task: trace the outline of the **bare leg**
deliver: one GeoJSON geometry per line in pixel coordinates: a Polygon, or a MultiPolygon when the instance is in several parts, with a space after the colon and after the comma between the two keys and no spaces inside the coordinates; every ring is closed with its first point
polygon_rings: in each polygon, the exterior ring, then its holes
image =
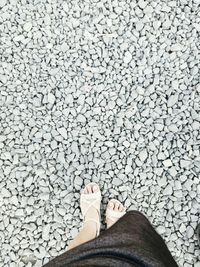
{"type": "Polygon", "coordinates": [[[97,231],[96,227],[96,223],[91,221],[92,222],[86,222],[83,227],[82,229],[79,233],[75,238],[76,239],[72,240],[68,247],[68,251],[69,250],[82,244],[95,238],[96,236],[96,231],[97,231]]]}
{"type": "MultiPolygon", "coordinates": [[[[98,211],[93,207],[91,207],[86,214],[85,218],[84,219],[83,226],[81,230],[74,240],[72,240],[68,247],[68,250],[80,245],[93,239],[97,236],[98,228],[97,222],[90,220],[93,219],[97,221],[100,219],[98,211]]],[[[100,189],[95,185],[89,185],[91,184],[87,185],[83,191],[84,194],[89,194],[97,192],[100,189]]]]}

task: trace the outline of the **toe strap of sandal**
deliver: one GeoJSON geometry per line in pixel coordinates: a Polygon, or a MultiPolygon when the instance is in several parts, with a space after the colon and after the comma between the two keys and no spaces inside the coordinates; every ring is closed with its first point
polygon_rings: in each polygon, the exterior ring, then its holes
{"type": "Polygon", "coordinates": [[[98,192],[90,194],[82,194],[80,199],[81,205],[81,211],[84,218],[86,214],[91,207],[95,208],[98,212],[99,213],[101,198],[101,194],[99,190],[98,192]]]}
{"type": "Polygon", "coordinates": [[[81,209],[83,217],[84,218],[91,207],[95,208],[97,210],[98,214],[100,214],[99,211],[100,206],[100,202],[99,199],[97,199],[93,201],[92,202],[85,199],[80,200],[82,201],[82,203],[86,204],[86,208],[84,208],[82,207],[81,209]]]}
{"type": "MultiPolygon", "coordinates": [[[[101,200],[97,199],[92,202],[89,201],[84,199],[83,198],[82,203],[83,203],[87,205],[87,207],[86,208],[82,208],[81,210],[82,212],[83,218],[85,218],[86,215],[90,208],[92,207],[96,209],[100,217],[100,210],[99,212],[100,206],[100,201],[101,200]]],[[[96,223],[97,226],[96,237],[99,235],[100,231],[100,221],[98,220],[96,220],[91,217],[86,220],[84,219],[84,222],[84,223],[93,221],[92,222],[96,223]]]]}
{"type": "Polygon", "coordinates": [[[117,211],[115,211],[110,209],[106,211],[106,218],[112,220],[110,221],[115,221],[115,219],[119,219],[120,218],[126,214],[126,211],[121,212],[117,211]]]}

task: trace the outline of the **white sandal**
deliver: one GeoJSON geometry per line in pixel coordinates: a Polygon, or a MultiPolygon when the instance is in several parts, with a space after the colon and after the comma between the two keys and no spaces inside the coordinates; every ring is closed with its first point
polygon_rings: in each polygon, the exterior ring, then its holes
{"type": "Polygon", "coordinates": [[[121,205],[122,203],[115,199],[111,199],[108,203],[106,211],[106,224],[108,219],[112,221],[114,223],[120,219],[120,218],[126,214],[126,210],[124,206],[124,208],[125,210],[121,212],[122,211],[116,211],[110,208],[109,205],[110,202],[114,203],[118,202],[117,203],[121,205]]]}
{"type": "MultiPolygon", "coordinates": [[[[99,220],[96,220],[92,218],[90,218],[86,220],[84,220],[84,222],[93,221],[95,222],[97,226],[97,230],[96,237],[99,235],[100,229],[100,209],[101,199],[101,195],[100,188],[97,192],[93,193],[85,194],[86,193],[81,193],[80,201],[80,205],[83,218],[84,219],[86,215],[86,214],[91,207],[94,207],[97,211],[99,215],[99,220]]],[[[86,186],[91,185],[96,185],[99,189],[99,186],[95,183],[90,183],[86,186]]]]}

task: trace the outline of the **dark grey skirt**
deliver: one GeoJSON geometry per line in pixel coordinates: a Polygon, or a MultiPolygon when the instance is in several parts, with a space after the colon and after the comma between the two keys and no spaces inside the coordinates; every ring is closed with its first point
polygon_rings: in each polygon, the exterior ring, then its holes
{"type": "Polygon", "coordinates": [[[129,211],[110,228],[102,232],[100,236],[69,251],[68,251],[57,257],[45,265],[45,267],[84,267],[99,266],[122,267],[178,267],[178,266],[170,253],[164,241],[158,233],[154,229],[146,217],[138,211],[129,211]]]}

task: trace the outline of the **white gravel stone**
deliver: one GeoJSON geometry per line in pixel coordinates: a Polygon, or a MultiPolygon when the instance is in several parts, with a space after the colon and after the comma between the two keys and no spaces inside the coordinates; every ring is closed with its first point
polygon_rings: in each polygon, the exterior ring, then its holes
{"type": "Polygon", "coordinates": [[[11,195],[10,191],[5,188],[2,188],[1,191],[1,195],[4,197],[9,198],[11,195]]]}
{"type": "Polygon", "coordinates": [[[180,228],[179,226],[179,230],[182,234],[183,233],[186,231],[186,227],[185,224],[181,224],[180,228]]]}
{"type": "Polygon", "coordinates": [[[146,6],[147,5],[147,1],[139,0],[138,3],[139,7],[142,9],[144,9],[146,6]]]}
{"type": "Polygon", "coordinates": [[[54,104],[55,100],[55,98],[54,94],[50,93],[48,95],[48,101],[50,104],[54,104]]]}
{"type": "Polygon", "coordinates": [[[57,211],[61,216],[64,216],[66,214],[66,210],[62,208],[58,208],[57,211]]]}
{"type": "Polygon", "coordinates": [[[161,21],[155,20],[157,21],[153,21],[153,26],[155,30],[158,30],[159,29],[161,25],[161,21]]]}
{"type": "Polygon", "coordinates": [[[179,51],[180,51],[184,48],[183,47],[181,44],[177,43],[175,45],[174,43],[171,47],[171,51],[176,51],[174,52],[179,51]]]}
{"type": "Polygon", "coordinates": [[[194,234],[194,229],[190,226],[188,226],[186,230],[187,236],[188,238],[192,238],[194,234]]]}
{"type": "Polygon", "coordinates": [[[174,177],[177,175],[177,171],[175,167],[171,167],[168,171],[169,171],[170,175],[174,177]]]}
{"type": "Polygon", "coordinates": [[[171,95],[171,97],[170,95],[167,103],[168,107],[171,107],[175,105],[178,100],[178,95],[171,95]]]}
{"type": "Polygon", "coordinates": [[[163,165],[166,167],[171,167],[172,165],[172,161],[169,159],[167,159],[163,161],[163,165]]]}
{"type": "Polygon", "coordinates": [[[158,226],[157,229],[158,233],[161,235],[165,233],[166,231],[165,227],[163,226],[158,226]]]}
{"type": "Polygon", "coordinates": [[[118,186],[122,184],[122,180],[117,178],[114,178],[113,181],[113,185],[118,186]]]}
{"type": "Polygon", "coordinates": [[[126,148],[130,147],[130,143],[126,140],[123,142],[123,144],[126,148]]]}
{"type": "Polygon", "coordinates": [[[46,241],[50,240],[49,239],[50,229],[51,228],[50,224],[48,224],[44,226],[42,232],[42,239],[46,241]]]}
{"type": "Polygon", "coordinates": [[[124,58],[124,62],[128,64],[129,63],[131,62],[132,58],[132,54],[128,51],[126,51],[125,54],[124,58]]]}
{"type": "Polygon", "coordinates": [[[62,7],[65,12],[68,13],[69,10],[69,6],[67,2],[63,2],[62,7]]]}
{"type": "Polygon", "coordinates": [[[142,150],[139,154],[139,159],[143,162],[147,159],[148,155],[146,149],[142,150]]]}
{"type": "Polygon", "coordinates": [[[24,210],[22,209],[17,209],[15,213],[15,216],[20,218],[21,217],[25,216],[24,215],[24,210]]]}
{"type": "Polygon", "coordinates": [[[86,119],[84,115],[80,114],[78,114],[77,118],[77,122],[78,121],[82,123],[85,123],[86,121],[86,119]]]}
{"type": "Polygon", "coordinates": [[[24,187],[26,188],[30,187],[33,182],[33,176],[30,176],[26,178],[24,182],[24,187]]]}
{"type": "Polygon", "coordinates": [[[69,45],[67,43],[63,43],[60,48],[61,48],[61,51],[65,53],[66,52],[69,50],[69,45]]]}
{"type": "Polygon", "coordinates": [[[4,7],[6,5],[7,1],[8,0],[2,0],[0,3],[0,7],[4,7]]]}
{"type": "Polygon", "coordinates": [[[5,135],[0,135],[0,142],[3,142],[7,139],[5,135]]]}
{"type": "Polygon", "coordinates": [[[180,160],[180,164],[181,168],[186,168],[190,166],[191,162],[190,160],[180,160]]]}
{"type": "Polygon", "coordinates": [[[67,130],[63,127],[57,129],[61,136],[65,139],[67,139],[68,135],[67,130]]]}
{"type": "Polygon", "coordinates": [[[23,29],[28,32],[32,29],[32,23],[30,22],[28,22],[24,24],[23,29]]]}
{"type": "Polygon", "coordinates": [[[112,141],[105,141],[105,145],[108,147],[114,147],[114,142],[112,141]]]}
{"type": "Polygon", "coordinates": [[[174,133],[179,131],[177,126],[174,124],[172,124],[168,126],[169,131],[174,132],[174,133]]]}
{"type": "Polygon", "coordinates": [[[10,199],[10,201],[13,205],[18,206],[19,202],[18,203],[18,198],[16,196],[12,196],[10,199]]]}
{"type": "Polygon", "coordinates": [[[163,191],[163,195],[172,195],[173,189],[172,191],[172,187],[169,183],[163,191]]]}

